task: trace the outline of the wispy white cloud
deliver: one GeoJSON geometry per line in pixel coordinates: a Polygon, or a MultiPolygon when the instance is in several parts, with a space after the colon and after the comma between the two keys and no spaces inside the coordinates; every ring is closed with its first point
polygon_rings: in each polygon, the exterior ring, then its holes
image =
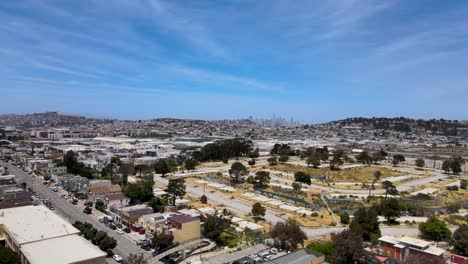
{"type": "Polygon", "coordinates": [[[280,85],[274,84],[269,83],[255,79],[245,77],[212,71],[196,68],[180,65],[166,65],[161,68],[163,72],[174,74],[180,77],[185,77],[197,82],[207,83],[221,87],[235,87],[253,90],[262,90],[279,92],[284,89],[280,85]]]}
{"type": "Polygon", "coordinates": [[[207,54],[211,56],[228,57],[228,52],[212,35],[206,26],[195,19],[191,14],[191,12],[197,12],[194,10],[190,10],[181,6],[177,5],[177,2],[154,0],[148,1],[153,12],[153,20],[170,34],[175,34],[180,38],[185,40],[197,50],[199,54],[207,54]]]}

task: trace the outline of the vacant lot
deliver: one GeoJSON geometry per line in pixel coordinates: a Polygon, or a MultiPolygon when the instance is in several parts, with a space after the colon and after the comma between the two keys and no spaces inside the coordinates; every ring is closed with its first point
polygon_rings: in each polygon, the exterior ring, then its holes
{"type": "MultiPolygon", "coordinates": [[[[382,173],[381,178],[391,177],[403,175],[398,171],[376,166],[367,166],[363,167],[342,170],[336,171],[330,171],[330,180],[337,182],[365,182],[372,181],[374,172],[378,170],[382,173]]],[[[281,171],[289,172],[293,172],[302,171],[312,175],[323,176],[325,171],[322,169],[315,169],[310,167],[293,165],[287,164],[278,164],[270,167],[271,169],[281,171]]]]}

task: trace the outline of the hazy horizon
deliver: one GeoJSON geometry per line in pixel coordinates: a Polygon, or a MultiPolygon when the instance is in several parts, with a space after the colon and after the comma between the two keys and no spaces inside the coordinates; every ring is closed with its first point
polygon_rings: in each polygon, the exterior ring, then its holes
{"type": "Polygon", "coordinates": [[[162,1],[158,0],[138,1],[77,1],[69,2],[21,0],[0,2],[0,53],[2,57],[0,87],[2,98],[0,113],[25,113],[53,111],[98,117],[134,120],[164,117],[207,120],[240,119],[249,117],[270,118],[273,114],[305,123],[319,123],[351,117],[368,117],[377,116],[468,120],[468,108],[468,1],[371,1],[162,1]]]}

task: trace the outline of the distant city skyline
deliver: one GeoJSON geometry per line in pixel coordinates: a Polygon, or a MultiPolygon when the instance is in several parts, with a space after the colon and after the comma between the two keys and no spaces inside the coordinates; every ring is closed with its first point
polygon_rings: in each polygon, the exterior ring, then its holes
{"type": "Polygon", "coordinates": [[[2,59],[0,66],[0,114],[54,111],[93,117],[139,120],[163,117],[210,120],[255,118],[268,119],[274,114],[306,123],[318,123],[353,117],[403,117],[468,120],[468,2],[464,1],[290,1],[123,1],[76,1],[68,2],[21,0],[0,2],[0,55],[2,59]]]}

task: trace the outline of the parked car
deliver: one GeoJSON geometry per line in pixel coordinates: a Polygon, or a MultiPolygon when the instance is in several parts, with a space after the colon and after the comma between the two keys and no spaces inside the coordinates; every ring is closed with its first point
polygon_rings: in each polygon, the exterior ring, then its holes
{"type": "Polygon", "coordinates": [[[150,251],[151,250],[151,246],[149,242],[148,244],[143,244],[141,247],[142,249],[146,251],[150,251]]]}
{"type": "Polygon", "coordinates": [[[123,260],[123,259],[120,255],[116,254],[111,257],[117,262],[122,262],[123,260]]]}
{"type": "Polygon", "coordinates": [[[141,245],[144,243],[149,243],[150,241],[148,239],[144,238],[142,239],[138,239],[140,240],[136,241],[136,244],[140,246],[141,245]]]}
{"type": "Polygon", "coordinates": [[[92,208],[88,207],[86,207],[83,209],[83,213],[87,214],[91,214],[92,212],[92,208]]]}

